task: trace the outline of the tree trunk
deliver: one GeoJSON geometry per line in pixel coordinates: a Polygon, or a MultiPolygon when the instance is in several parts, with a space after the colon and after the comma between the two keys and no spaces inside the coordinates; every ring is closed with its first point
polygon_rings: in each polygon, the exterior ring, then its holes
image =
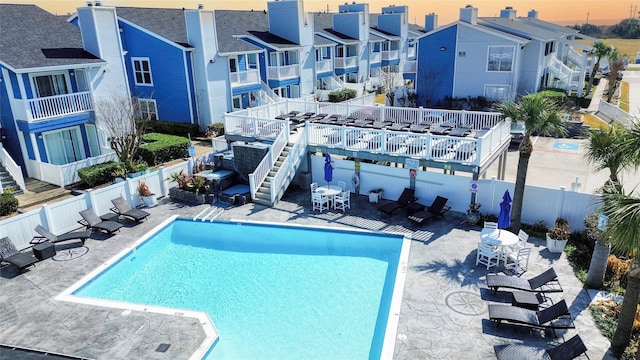
{"type": "MultiPolygon", "coordinates": [[[[521,228],[521,216],[527,171],[529,160],[531,155],[531,151],[520,151],[514,192],[511,214],[511,230],[518,232],[521,228]]],[[[523,142],[527,140],[524,138],[523,142]]]]}
{"type": "Polygon", "coordinates": [[[601,289],[603,285],[607,264],[608,258],[609,257],[611,248],[609,244],[602,244],[598,241],[595,245],[594,251],[592,256],[586,280],[585,284],[588,288],[595,289],[601,289]]]}
{"type": "Polygon", "coordinates": [[[640,294],[640,266],[634,258],[631,266],[632,268],[629,275],[626,289],[618,320],[618,325],[611,344],[611,352],[618,358],[622,355],[627,346],[629,345],[631,333],[640,294]]]}

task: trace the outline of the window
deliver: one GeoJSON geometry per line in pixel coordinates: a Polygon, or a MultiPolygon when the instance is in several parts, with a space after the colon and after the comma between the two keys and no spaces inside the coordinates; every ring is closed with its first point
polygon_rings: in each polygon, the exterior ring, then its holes
{"type": "Polygon", "coordinates": [[[69,94],[68,88],[69,89],[66,78],[64,74],[51,74],[49,75],[45,75],[37,76],[33,77],[34,87],[36,91],[36,95],[39,97],[47,97],[51,96],[69,94]]]}
{"type": "Polygon", "coordinates": [[[248,67],[250,69],[257,69],[257,54],[249,54],[247,55],[248,67]]]}
{"type": "Polygon", "coordinates": [[[235,95],[237,96],[233,96],[232,101],[233,110],[240,110],[243,108],[242,105],[242,96],[240,95],[235,95]]]}
{"type": "Polygon", "coordinates": [[[413,60],[415,59],[416,53],[416,44],[413,42],[412,42],[408,44],[407,57],[408,59],[413,60]]]}
{"type": "Polygon", "coordinates": [[[135,82],[136,85],[153,85],[152,77],[150,67],[149,58],[132,58],[134,72],[135,82]]]}
{"type": "Polygon", "coordinates": [[[553,41],[545,44],[545,56],[547,56],[549,54],[553,53],[555,49],[554,48],[555,43],[553,41]]]}
{"type": "Polygon", "coordinates": [[[488,54],[488,64],[487,71],[505,71],[507,72],[512,70],[513,55],[514,49],[512,46],[490,46],[488,54]]]}
{"type": "Polygon", "coordinates": [[[503,101],[509,100],[510,96],[510,86],[504,85],[485,85],[485,97],[490,100],[494,100],[503,101]]]}
{"type": "Polygon", "coordinates": [[[90,152],[90,156],[97,156],[101,154],[96,127],[94,124],[85,124],[85,128],[87,135],[87,139],[89,147],[90,152]]]}
{"type": "Polygon", "coordinates": [[[48,162],[55,165],[61,165],[85,159],[84,148],[80,134],[79,128],[76,125],[75,127],[67,128],[66,129],[43,133],[43,139],[47,156],[48,162]]]}
{"type": "Polygon", "coordinates": [[[148,120],[158,120],[157,111],[156,101],[153,99],[138,99],[139,106],[140,118],[148,120]]]}
{"type": "Polygon", "coordinates": [[[237,72],[237,62],[236,58],[229,58],[229,62],[230,72],[233,73],[237,72]]]}

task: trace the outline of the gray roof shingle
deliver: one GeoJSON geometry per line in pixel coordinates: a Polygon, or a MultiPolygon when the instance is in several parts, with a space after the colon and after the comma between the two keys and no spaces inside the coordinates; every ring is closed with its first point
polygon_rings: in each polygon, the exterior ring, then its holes
{"type": "Polygon", "coordinates": [[[331,39],[335,39],[339,41],[343,44],[358,44],[360,41],[351,37],[333,30],[333,13],[314,13],[314,31],[319,35],[327,37],[331,39]]]}
{"type": "Polygon", "coordinates": [[[530,39],[536,39],[544,41],[555,40],[563,36],[560,33],[548,30],[523,22],[506,18],[496,17],[483,17],[478,19],[478,23],[490,27],[497,28],[505,32],[530,39]]]}
{"type": "Polygon", "coordinates": [[[268,44],[274,48],[282,49],[294,47],[298,47],[299,45],[270,33],[268,26],[268,15],[262,11],[226,10],[215,10],[216,28],[218,39],[218,45],[219,51],[223,53],[242,52],[261,50],[261,48],[247,42],[237,39],[238,36],[248,36],[256,38],[268,44]]]}
{"type": "Polygon", "coordinates": [[[52,14],[34,5],[0,4],[0,60],[15,70],[95,63],[100,63],[105,61],[84,50],[80,30],[75,26],[67,22],[61,17],[52,14]]]}
{"type": "Polygon", "coordinates": [[[148,30],[168,40],[185,47],[191,47],[188,43],[186,29],[186,25],[184,9],[150,8],[126,7],[117,7],[116,10],[118,17],[148,30]]]}

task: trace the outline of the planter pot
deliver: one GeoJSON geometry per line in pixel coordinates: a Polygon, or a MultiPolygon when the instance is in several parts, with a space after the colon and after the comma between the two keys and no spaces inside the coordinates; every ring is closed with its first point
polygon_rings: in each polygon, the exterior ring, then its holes
{"type": "Polygon", "coordinates": [[[141,196],[143,203],[145,207],[154,207],[158,205],[157,200],[154,193],[150,196],[141,196]]]}
{"type": "Polygon", "coordinates": [[[203,204],[207,202],[207,194],[197,194],[194,192],[185,191],[175,187],[169,189],[169,194],[170,198],[174,201],[195,205],[203,204]]]}
{"type": "Polygon", "coordinates": [[[467,211],[466,215],[467,217],[467,223],[472,224],[470,225],[475,225],[479,223],[481,218],[481,214],[478,212],[473,212],[467,211]]]}
{"type": "Polygon", "coordinates": [[[565,247],[568,241],[569,240],[558,240],[550,238],[548,232],[546,235],[546,244],[549,251],[553,253],[561,253],[565,247]]]}
{"type": "Polygon", "coordinates": [[[381,193],[379,192],[369,192],[369,202],[372,203],[379,203],[381,199],[381,193]]]}

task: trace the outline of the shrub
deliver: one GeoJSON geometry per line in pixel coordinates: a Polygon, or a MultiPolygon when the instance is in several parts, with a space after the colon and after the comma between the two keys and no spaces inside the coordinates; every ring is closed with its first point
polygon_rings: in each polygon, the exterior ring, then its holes
{"type": "Polygon", "coordinates": [[[623,260],[620,259],[614,255],[610,255],[607,261],[607,265],[605,275],[605,280],[608,284],[609,288],[616,292],[621,292],[625,289],[627,285],[627,281],[630,269],[631,259],[623,260]]]}
{"type": "Polygon", "coordinates": [[[143,136],[143,140],[148,143],[141,145],[138,151],[138,155],[146,164],[156,165],[173,160],[186,157],[188,156],[188,147],[190,143],[189,139],[182,137],[156,133],[148,133],[143,136]]]}
{"type": "Polygon", "coordinates": [[[116,178],[115,174],[121,173],[121,170],[124,170],[124,164],[120,162],[108,162],[104,163],[98,164],[84,168],[78,170],[78,175],[84,185],[91,187],[98,185],[112,182],[116,178]]]}
{"type": "Polygon", "coordinates": [[[206,129],[205,134],[208,137],[215,137],[219,136],[224,135],[224,123],[215,123],[207,125],[206,129]]]}
{"type": "Polygon", "coordinates": [[[588,271],[593,251],[585,231],[575,231],[570,234],[568,243],[566,249],[567,255],[575,271],[582,271],[580,270],[588,271]]]}
{"type": "Polygon", "coordinates": [[[166,121],[146,120],[136,120],[137,123],[145,129],[147,133],[159,133],[184,137],[194,136],[201,133],[198,125],[194,124],[186,123],[179,123],[166,121]]]}
{"type": "Polygon", "coordinates": [[[10,188],[5,190],[0,196],[0,216],[4,216],[9,215],[17,211],[19,203],[17,199],[12,192],[14,188],[10,188]]]}
{"type": "MultiPolygon", "coordinates": [[[[620,306],[612,300],[602,300],[589,306],[595,320],[596,324],[602,333],[610,340],[612,340],[617,327],[617,323],[621,308],[620,306]]],[[[630,360],[635,359],[635,355],[638,347],[638,340],[640,333],[640,314],[637,308],[636,312],[631,335],[631,342],[621,357],[622,360],[630,360]]]]}
{"type": "Polygon", "coordinates": [[[207,193],[209,189],[205,178],[198,176],[189,176],[182,171],[180,172],[171,174],[170,180],[177,182],[179,189],[186,191],[198,193],[207,193]]]}
{"type": "Polygon", "coordinates": [[[344,101],[348,100],[352,98],[355,98],[357,93],[356,90],[350,89],[342,89],[344,90],[330,92],[328,96],[329,98],[329,102],[331,102],[335,103],[344,101]]]}

